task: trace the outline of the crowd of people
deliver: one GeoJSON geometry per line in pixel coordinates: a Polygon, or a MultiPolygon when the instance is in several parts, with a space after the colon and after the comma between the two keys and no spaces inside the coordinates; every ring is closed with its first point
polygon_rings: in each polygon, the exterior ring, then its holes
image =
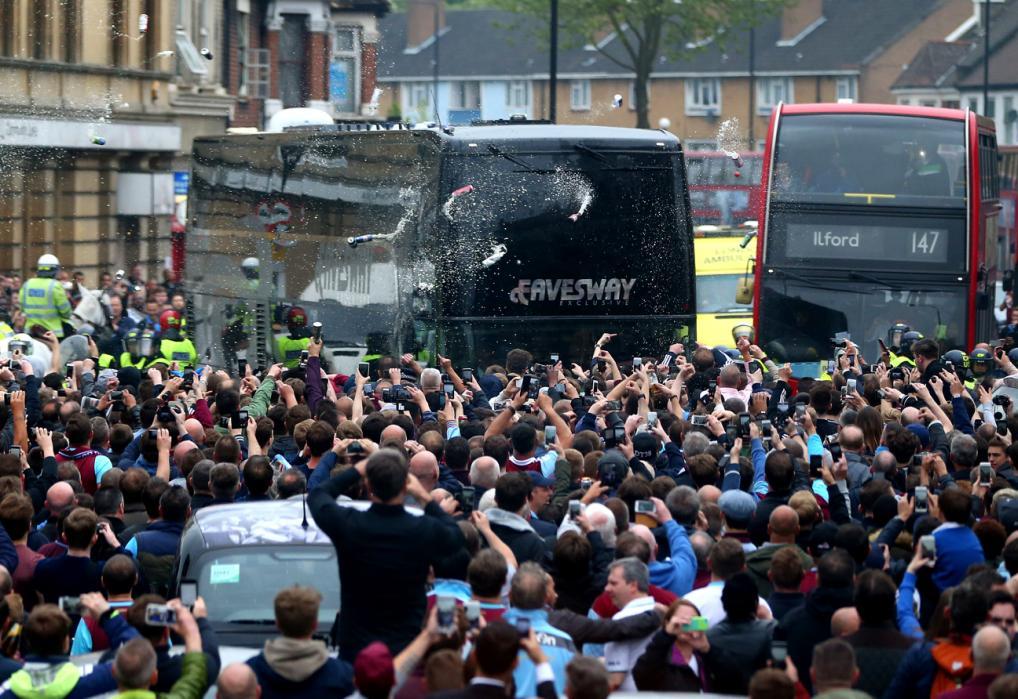
{"type": "MultiPolygon", "coordinates": [[[[882,356],[865,358],[848,337],[832,346],[833,364],[818,378],[797,377],[742,335],[733,349],[675,344],[640,357],[615,358],[611,333],[566,362],[513,348],[500,365],[470,368],[468,358],[441,358],[425,368],[411,355],[378,357],[349,375],[323,372],[321,339],[306,337],[306,360],[231,371],[199,366],[187,371],[171,356],[105,366],[97,332],[84,338],[88,356],[65,363],[61,343],[70,332],[15,301],[26,286],[53,295],[52,285],[26,283],[5,294],[12,332],[25,332],[52,352],[44,366],[10,343],[0,374],[0,698],[122,696],[221,697],[523,697],[600,699],[615,691],[708,692],[762,698],[1018,697],[1018,600],[1018,419],[1008,396],[1018,385],[1015,359],[994,342],[962,353],[906,331],[882,356]],[[182,599],[177,573],[181,537],[200,509],[227,506],[247,508],[284,498],[306,498],[308,517],[336,548],[341,599],[324,601],[315,580],[294,579],[285,566],[256,573],[279,581],[273,610],[279,635],[227,665],[204,598],[182,599]],[[322,605],[340,608],[332,628],[317,628],[322,605]]],[[[137,279],[110,277],[106,296],[136,308],[136,286],[149,324],[176,305],[178,289],[137,279]]]]}

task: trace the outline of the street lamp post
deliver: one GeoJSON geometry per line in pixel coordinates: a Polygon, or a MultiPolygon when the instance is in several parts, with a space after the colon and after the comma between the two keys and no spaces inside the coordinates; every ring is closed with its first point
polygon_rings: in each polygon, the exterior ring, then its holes
{"type": "Polygon", "coordinates": [[[549,118],[552,123],[556,123],[557,115],[557,58],[558,36],[558,0],[550,0],[550,28],[549,83],[549,118]]]}
{"type": "Polygon", "coordinates": [[[990,4],[989,0],[984,0],[983,5],[984,54],[983,61],[983,114],[988,116],[989,110],[989,65],[990,43],[990,4]]]}

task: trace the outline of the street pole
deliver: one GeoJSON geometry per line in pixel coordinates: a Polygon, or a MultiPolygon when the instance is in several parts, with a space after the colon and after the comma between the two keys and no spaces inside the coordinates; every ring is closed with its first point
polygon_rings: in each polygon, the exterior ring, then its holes
{"type": "Polygon", "coordinates": [[[549,118],[552,123],[556,123],[557,117],[557,59],[558,37],[558,0],[550,0],[550,44],[549,67],[549,118]]]}
{"type": "Polygon", "coordinates": [[[749,141],[747,150],[752,151],[756,151],[755,142],[755,35],[755,24],[750,26],[749,41],[749,129],[749,141]]]}
{"type": "Polygon", "coordinates": [[[984,46],[983,69],[983,114],[987,115],[989,111],[989,70],[990,38],[990,4],[989,0],[984,0],[984,17],[983,21],[984,27],[984,46]]]}
{"type": "Polygon", "coordinates": [[[436,120],[439,120],[439,107],[438,103],[439,87],[439,73],[440,69],[439,40],[440,29],[439,20],[439,12],[440,8],[438,0],[433,1],[434,14],[433,27],[434,31],[433,40],[433,87],[434,113],[436,120]]]}

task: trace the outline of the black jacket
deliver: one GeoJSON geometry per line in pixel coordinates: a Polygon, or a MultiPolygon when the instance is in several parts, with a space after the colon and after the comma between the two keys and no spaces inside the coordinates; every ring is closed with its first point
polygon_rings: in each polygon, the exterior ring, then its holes
{"type": "Polygon", "coordinates": [[[774,620],[780,624],[786,615],[795,609],[802,606],[805,600],[805,595],[800,592],[790,593],[774,591],[766,600],[771,609],[774,620]]]}
{"type": "MultiPolygon", "coordinates": [[[[726,618],[708,631],[707,636],[712,648],[717,646],[725,649],[734,662],[733,672],[741,678],[735,687],[734,693],[745,695],[748,691],[749,682],[755,672],[765,666],[770,657],[772,635],[776,625],[774,621],[753,620],[748,622],[731,623],[726,618]]],[[[736,682],[736,678],[734,674],[727,679],[732,682],[736,682]]]]}
{"type": "Polygon", "coordinates": [[[769,518],[774,509],[782,505],[786,505],[791,495],[791,491],[768,493],[758,504],[748,528],[748,532],[753,543],[759,548],[768,539],[768,528],[769,518]]]}
{"type": "Polygon", "coordinates": [[[829,588],[819,587],[809,594],[804,605],[787,614],[776,632],[774,637],[787,639],[788,652],[799,673],[800,680],[807,689],[813,691],[809,673],[812,661],[813,648],[831,637],[831,617],[839,608],[853,606],[853,587],[829,588]]]}
{"type": "Polygon", "coordinates": [[[490,521],[492,531],[511,549],[519,564],[529,561],[533,561],[545,566],[549,564],[551,557],[545,540],[530,527],[522,528],[515,526],[511,526],[494,521],[490,521]]]}
{"type": "Polygon", "coordinates": [[[865,692],[874,697],[881,697],[889,686],[906,652],[915,643],[915,639],[904,635],[897,630],[891,622],[885,627],[864,627],[844,639],[853,647],[856,657],[856,664],[861,674],[854,688],[865,692]]]}
{"type": "Polygon", "coordinates": [[[737,683],[733,683],[732,679],[740,676],[737,665],[725,649],[712,644],[708,653],[695,655],[701,671],[697,675],[686,665],[677,665],[672,662],[672,653],[674,638],[663,631],[657,632],[634,666],[631,672],[638,691],[677,692],[697,693],[702,691],[737,694],[737,683]]]}
{"type": "Polygon", "coordinates": [[[308,497],[308,506],[317,525],[330,539],[336,548],[341,586],[341,605],[333,635],[340,648],[340,657],[352,663],[360,650],[376,639],[384,642],[393,654],[397,654],[416,637],[422,627],[426,610],[426,587],[429,570],[434,562],[455,553],[465,546],[465,540],[456,522],[432,501],[426,504],[423,518],[411,514],[401,505],[372,504],[366,511],[338,506],[336,498],[360,479],[359,471],[351,468],[312,490],[308,497]]]}

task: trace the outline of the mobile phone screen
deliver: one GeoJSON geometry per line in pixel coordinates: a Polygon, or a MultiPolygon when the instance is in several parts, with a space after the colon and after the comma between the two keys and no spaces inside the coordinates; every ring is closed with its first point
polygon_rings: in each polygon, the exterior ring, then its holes
{"type": "Polygon", "coordinates": [[[197,583],[194,581],[181,581],[180,588],[180,599],[182,604],[188,607],[193,607],[197,598],[197,583]]]}

